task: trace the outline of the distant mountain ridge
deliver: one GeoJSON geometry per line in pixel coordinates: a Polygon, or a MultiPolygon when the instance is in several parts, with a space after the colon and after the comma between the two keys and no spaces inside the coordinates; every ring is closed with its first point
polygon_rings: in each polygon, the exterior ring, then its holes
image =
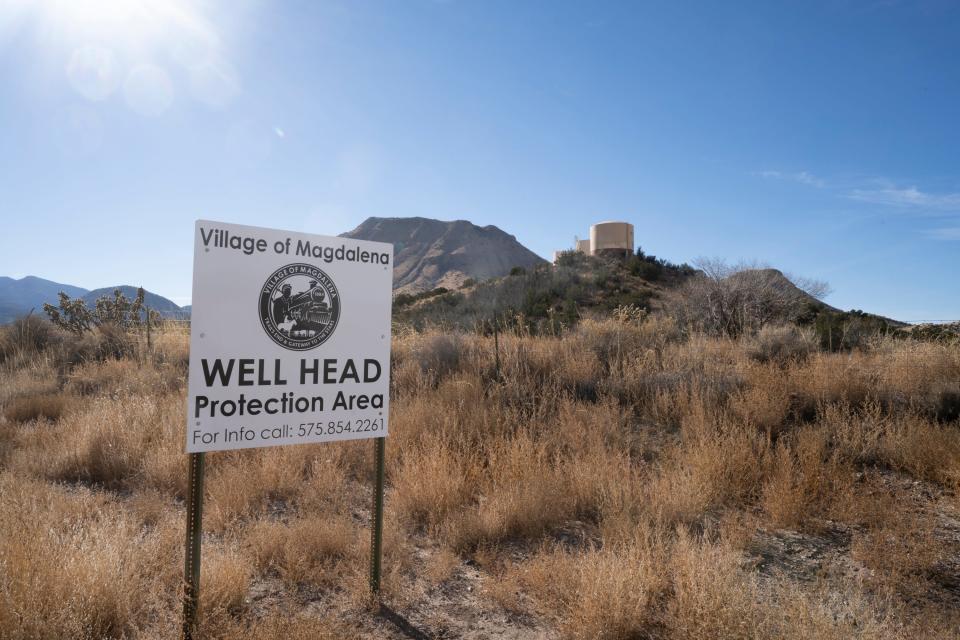
{"type": "MultiPolygon", "coordinates": [[[[73,298],[82,298],[89,308],[93,308],[97,299],[103,295],[112,296],[115,289],[120,289],[127,298],[132,299],[136,297],[137,287],[125,285],[90,290],[72,285],[56,282],[33,276],[28,276],[18,279],[0,276],[0,324],[8,323],[18,317],[32,312],[43,313],[43,303],[57,304],[60,290],[73,298]]],[[[156,310],[166,317],[177,317],[189,315],[189,310],[185,310],[167,298],[147,291],[145,295],[145,302],[148,307],[156,310]]]]}
{"type": "Polygon", "coordinates": [[[394,247],[394,290],[417,293],[439,287],[456,289],[469,279],[479,280],[507,275],[513,267],[532,268],[546,261],[519,243],[515,237],[492,225],[481,227],[465,220],[444,221],[420,217],[400,218],[370,217],[353,230],[340,235],[344,237],[392,243],[394,247]]]}
{"type": "MultiPolygon", "coordinates": [[[[116,289],[120,290],[124,296],[131,300],[135,299],[137,295],[138,287],[127,285],[121,285],[113,287],[106,287],[93,290],[82,296],[88,307],[92,308],[95,304],[97,299],[103,296],[107,296],[112,298],[116,289]]],[[[159,295],[145,290],[144,304],[152,310],[158,311],[162,315],[168,315],[184,313],[184,309],[165,297],[159,295]]]]}
{"type": "Polygon", "coordinates": [[[27,276],[17,279],[4,276],[0,276],[0,324],[9,322],[17,317],[28,313],[33,309],[38,312],[42,312],[42,306],[44,302],[56,303],[58,297],[58,293],[62,290],[72,297],[80,297],[90,292],[80,287],[58,283],[34,276],[27,276]]]}
{"type": "MultiPolygon", "coordinates": [[[[469,279],[480,281],[506,275],[515,267],[530,268],[547,262],[519,243],[515,237],[492,225],[481,227],[465,220],[445,221],[419,217],[403,218],[387,218],[371,217],[342,237],[388,242],[394,245],[394,290],[416,292],[442,287],[456,289],[469,279]]],[[[99,296],[112,296],[118,287],[130,300],[136,296],[137,287],[126,285],[106,287],[93,290],[31,276],[18,279],[0,276],[0,325],[31,312],[42,313],[43,303],[57,304],[59,291],[63,291],[72,298],[81,297],[91,309],[99,296]]],[[[191,305],[181,307],[169,299],[148,291],[145,297],[146,305],[168,317],[190,317],[191,305]]]]}

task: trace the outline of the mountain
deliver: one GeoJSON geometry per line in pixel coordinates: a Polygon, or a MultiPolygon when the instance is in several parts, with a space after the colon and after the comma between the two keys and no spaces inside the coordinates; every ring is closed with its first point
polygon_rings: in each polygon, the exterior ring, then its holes
{"type": "Polygon", "coordinates": [[[88,290],[75,286],[59,283],[33,276],[27,276],[20,279],[15,279],[8,277],[0,277],[0,324],[7,323],[19,316],[29,313],[32,309],[38,313],[42,313],[42,306],[44,302],[56,303],[59,291],[63,291],[72,297],[78,297],[87,294],[88,290]]]}
{"type": "MultiPolygon", "coordinates": [[[[135,299],[137,292],[137,287],[126,285],[102,288],[91,291],[80,287],[56,282],[32,276],[27,276],[18,280],[8,277],[0,277],[0,324],[8,323],[32,310],[36,313],[43,314],[43,303],[57,304],[59,291],[63,291],[72,298],[81,297],[89,308],[94,308],[96,299],[104,295],[112,297],[115,289],[119,288],[129,300],[135,299]]],[[[177,318],[189,316],[189,309],[183,309],[170,300],[150,292],[145,293],[145,302],[148,307],[159,312],[164,316],[177,318]]]]}
{"type": "Polygon", "coordinates": [[[354,230],[340,235],[351,238],[392,243],[394,247],[394,290],[414,293],[441,287],[456,289],[469,279],[480,280],[507,275],[513,267],[531,268],[547,262],[519,243],[515,237],[492,225],[481,227],[464,220],[444,221],[419,217],[403,218],[388,218],[370,217],[354,230]]]}

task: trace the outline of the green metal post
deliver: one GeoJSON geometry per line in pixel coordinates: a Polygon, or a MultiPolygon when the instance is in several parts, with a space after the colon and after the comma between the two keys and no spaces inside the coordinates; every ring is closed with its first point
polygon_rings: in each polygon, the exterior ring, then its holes
{"type": "Polygon", "coordinates": [[[501,381],[501,370],[500,359],[498,331],[499,320],[495,320],[493,325],[495,346],[495,375],[497,383],[501,381]]]}
{"type": "Polygon", "coordinates": [[[193,640],[196,628],[199,605],[200,572],[201,564],[202,513],[204,488],[205,453],[189,453],[186,532],[184,583],[183,640],[193,640]]]}
{"type": "Polygon", "coordinates": [[[371,550],[370,583],[371,592],[375,596],[379,595],[381,579],[382,538],[383,518],[383,503],[385,472],[385,438],[381,437],[374,440],[375,448],[375,476],[373,496],[373,509],[371,527],[371,550]]]}

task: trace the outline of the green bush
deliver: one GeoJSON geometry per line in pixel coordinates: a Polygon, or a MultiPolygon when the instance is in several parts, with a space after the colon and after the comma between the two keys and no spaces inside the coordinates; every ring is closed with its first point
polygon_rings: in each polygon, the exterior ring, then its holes
{"type": "Polygon", "coordinates": [[[438,287],[430,290],[413,294],[404,292],[396,294],[393,299],[393,309],[396,310],[409,306],[418,301],[443,295],[451,291],[444,287],[438,287]]]}
{"type": "Polygon", "coordinates": [[[878,335],[885,335],[891,333],[894,328],[885,319],[870,315],[860,310],[852,310],[848,312],[825,310],[821,310],[817,315],[814,321],[814,329],[822,349],[835,352],[840,351],[846,351],[864,346],[867,340],[878,335]]]}
{"type": "Polygon", "coordinates": [[[558,253],[555,264],[559,267],[572,268],[582,267],[585,263],[587,257],[581,252],[573,250],[566,250],[558,253]]]}

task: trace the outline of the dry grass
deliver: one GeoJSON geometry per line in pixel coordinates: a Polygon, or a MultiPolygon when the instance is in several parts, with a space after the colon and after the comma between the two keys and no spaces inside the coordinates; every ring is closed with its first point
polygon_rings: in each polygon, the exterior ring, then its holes
{"type": "Polygon", "coordinates": [[[8,421],[22,423],[37,420],[57,421],[63,413],[67,403],[61,395],[53,393],[42,393],[44,394],[19,396],[9,401],[4,410],[4,416],[8,421]]]}
{"type": "Polygon", "coordinates": [[[503,582],[515,585],[514,594],[530,593],[536,601],[538,612],[555,621],[561,634],[565,637],[581,639],[616,640],[652,636],[662,625],[662,602],[666,595],[669,583],[663,571],[666,559],[661,541],[635,538],[631,543],[603,549],[596,548],[576,550],[558,548],[539,553],[526,563],[513,567],[503,582]]]}
{"type": "MultiPolygon", "coordinates": [[[[623,312],[613,318],[589,320],[558,338],[501,333],[497,350],[492,336],[395,331],[383,597],[429,633],[459,637],[450,616],[512,625],[501,635],[594,639],[673,638],[950,638],[958,634],[956,493],[960,486],[960,424],[951,411],[960,390],[960,346],[877,339],[861,352],[821,354],[804,333],[783,327],[737,341],[682,334],[670,319],[623,312]],[[755,556],[758,540],[785,536],[820,549],[806,565],[784,551],[772,561],[755,556]]],[[[177,634],[182,561],[185,466],[182,432],[187,333],[174,328],[157,333],[149,350],[138,335],[125,342],[126,357],[92,357],[105,347],[75,343],[31,326],[2,336],[0,452],[0,638],[162,638],[177,634]]],[[[212,454],[208,458],[203,575],[203,631],[209,638],[403,637],[371,609],[366,590],[371,445],[369,441],[212,454]]]]}
{"type": "Polygon", "coordinates": [[[336,583],[341,576],[339,570],[346,558],[359,559],[362,553],[358,543],[364,538],[362,534],[348,519],[317,516],[310,516],[288,524],[274,521],[259,521],[249,529],[245,540],[258,569],[266,573],[275,572],[285,581],[294,586],[304,584],[326,586],[336,583]]]}

